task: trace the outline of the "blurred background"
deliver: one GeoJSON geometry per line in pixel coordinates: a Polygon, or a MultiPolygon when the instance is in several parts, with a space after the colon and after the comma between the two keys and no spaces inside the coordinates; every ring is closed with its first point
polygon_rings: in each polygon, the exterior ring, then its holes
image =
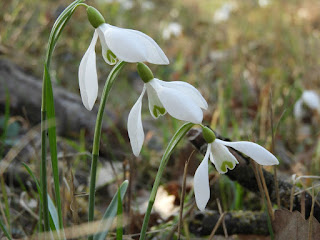
{"type": "MultiPolygon", "coordinates": [[[[316,0],[289,0],[285,1],[265,0],[228,1],[220,0],[97,0],[85,2],[95,7],[102,13],[108,23],[119,27],[135,29],[144,32],[155,40],[171,60],[168,66],[149,65],[157,78],[167,81],[185,81],[197,87],[208,102],[210,108],[205,112],[204,122],[224,137],[234,140],[247,140],[256,142],[273,151],[280,161],[279,174],[288,180],[292,174],[305,175],[319,175],[320,167],[320,105],[320,2],[316,0]],[[312,98],[302,98],[304,91],[312,90],[312,98]],[[294,107],[299,98],[301,105],[294,107]],[[272,128],[274,136],[272,141],[272,128]]],[[[162,153],[172,136],[183,123],[168,116],[155,120],[150,116],[146,97],[143,102],[142,116],[146,137],[141,156],[134,159],[129,143],[126,126],[128,113],[140,94],[143,83],[139,78],[134,64],[128,64],[116,82],[106,107],[110,114],[104,119],[108,126],[102,137],[100,173],[101,181],[97,194],[99,206],[103,209],[115,191],[116,183],[125,178],[131,178],[131,192],[129,198],[130,214],[137,216],[136,226],[132,223],[130,233],[139,232],[143,203],[147,201],[162,153]]],[[[6,0],[0,2],[0,58],[14,63],[26,73],[41,81],[47,41],[54,21],[71,1],[6,0]]],[[[85,222],[87,199],[85,195],[89,173],[90,159],[85,154],[91,151],[93,129],[80,129],[59,133],[59,150],[62,155],[70,154],[61,161],[61,166],[67,166],[62,175],[63,187],[75,189],[65,195],[65,216],[67,224],[85,222]],[[69,206],[75,203],[77,211],[70,211],[69,206]]],[[[78,82],[78,65],[91,40],[94,30],[87,20],[85,8],[79,7],[65,28],[54,52],[51,75],[55,85],[75,94],[80,98],[78,82]]],[[[193,174],[203,156],[197,153],[191,154],[194,149],[186,139],[173,156],[162,180],[165,195],[174,209],[179,206],[182,174],[185,161],[191,156],[188,178],[191,191],[193,174]]],[[[9,121],[5,121],[5,95],[0,95],[0,108],[1,158],[17,145],[37,122],[30,121],[20,112],[10,111],[9,121]]],[[[253,204],[255,197],[235,182],[222,175],[218,175],[212,167],[211,173],[216,175],[214,198],[221,198],[224,210],[245,209],[260,209],[253,204]]],[[[28,214],[18,215],[18,209],[24,208],[13,200],[16,195],[20,200],[25,188],[20,184],[14,186],[7,182],[12,209],[20,236],[32,234],[32,225],[26,222],[28,214]]],[[[24,150],[29,154],[18,154],[12,162],[25,162],[37,172],[39,145],[36,141],[24,150]]],[[[112,67],[105,64],[100,53],[102,47],[98,43],[96,47],[100,92],[112,67]]],[[[161,217],[157,216],[152,224],[162,230],[161,224],[168,224],[167,217],[159,210],[161,217]]],[[[35,198],[29,193],[24,198],[28,203],[35,198]]],[[[37,205],[28,206],[33,212],[37,205]]],[[[193,199],[192,193],[186,201],[193,199]]]]}

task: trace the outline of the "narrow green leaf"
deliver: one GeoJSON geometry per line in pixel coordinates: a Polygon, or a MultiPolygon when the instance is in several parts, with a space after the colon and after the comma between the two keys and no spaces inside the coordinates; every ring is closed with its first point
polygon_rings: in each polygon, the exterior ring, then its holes
{"type": "Polygon", "coordinates": [[[52,87],[49,72],[48,74],[47,69],[45,66],[46,71],[45,69],[46,92],[47,116],[48,128],[48,132],[50,151],[51,157],[52,171],[54,183],[55,195],[57,209],[58,213],[59,221],[59,228],[62,229],[63,227],[62,216],[61,201],[60,192],[59,173],[57,153],[56,129],[55,116],[55,111],[54,104],[52,87]]]}
{"type": "Polygon", "coordinates": [[[127,180],[122,183],[117,192],[114,196],[105,213],[101,221],[101,223],[99,229],[100,229],[98,233],[94,235],[93,239],[96,240],[103,240],[105,239],[112,224],[113,220],[117,213],[118,209],[118,195],[120,195],[122,202],[128,186],[128,182],[127,180]]]}
{"type": "Polygon", "coordinates": [[[2,134],[0,139],[2,142],[2,143],[0,147],[0,162],[3,156],[5,145],[4,141],[5,142],[7,135],[7,131],[9,126],[10,108],[10,98],[8,89],[6,86],[6,90],[5,107],[4,121],[3,126],[3,134],[2,134]]]}
{"type": "Polygon", "coordinates": [[[5,208],[4,211],[5,216],[2,217],[5,217],[8,223],[9,233],[10,231],[10,226],[11,222],[10,217],[10,211],[8,198],[7,191],[5,185],[4,177],[2,174],[0,177],[1,187],[2,195],[4,203],[5,208]]]}
{"type": "Polygon", "coordinates": [[[170,156],[177,145],[181,140],[187,133],[195,124],[191,123],[186,123],[180,127],[170,141],[161,160],[159,168],[156,177],[150,196],[147,210],[144,219],[143,224],[140,235],[140,240],[146,239],[145,238],[145,237],[151,212],[156,196],[158,188],[159,187],[162,174],[166,166],[170,156]]]}
{"type": "Polygon", "coordinates": [[[118,202],[117,207],[117,222],[116,239],[118,240],[122,240],[123,232],[123,220],[122,222],[123,216],[122,201],[120,192],[118,189],[117,194],[117,198],[118,202]]]}
{"type": "Polygon", "coordinates": [[[0,228],[3,232],[6,237],[10,240],[12,240],[12,239],[8,231],[5,226],[1,220],[0,218],[0,228]]]}
{"type": "Polygon", "coordinates": [[[53,97],[52,86],[49,69],[53,52],[56,44],[65,26],[71,17],[74,11],[77,7],[84,0],[76,0],[67,7],[60,15],[55,22],[52,28],[48,42],[47,52],[44,67],[43,85],[42,96],[42,114],[41,123],[44,125],[47,118],[49,125],[48,129],[42,126],[42,133],[41,137],[42,143],[41,174],[41,176],[43,207],[44,214],[43,214],[45,226],[45,230],[48,231],[48,217],[49,219],[48,208],[47,192],[46,179],[46,136],[48,131],[52,168],[54,181],[55,191],[55,196],[58,215],[59,223],[59,228],[63,229],[62,215],[61,204],[60,192],[59,177],[58,167],[56,139],[55,113],[53,97]]]}
{"type": "Polygon", "coordinates": [[[50,66],[52,55],[53,52],[57,42],[66,24],[71,17],[73,13],[76,8],[80,3],[84,2],[84,0],[76,0],[67,7],[59,16],[55,22],[53,26],[49,37],[47,53],[46,58],[46,63],[48,68],[50,68],[50,66]]]}
{"type": "MultiPolygon", "coordinates": [[[[59,224],[57,211],[52,200],[48,194],[47,196],[48,200],[48,204],[50,221],[50,229],[54,231],[55,230],[59,231],[59,224]]],[[[36,185],[39,197],[40,203],[42,204],[43,202],[42,193],[39,182],[38,181],[31,169],[30,170],[29,166],[24,163],[22,163],[25,168],[29,174],[32,178],[36,185]]]]}

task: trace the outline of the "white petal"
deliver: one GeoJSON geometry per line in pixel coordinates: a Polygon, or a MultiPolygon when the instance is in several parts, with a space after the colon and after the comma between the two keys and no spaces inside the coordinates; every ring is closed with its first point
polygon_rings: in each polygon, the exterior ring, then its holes
{"type": "Polygon", "coordinates": [[[166,110],[163,106],[158,97],[156,92],[153,87],[149,84],[148,83],[146,84],[148,99],[149,105],[149,109],[151,114],[153,118],[157,119],[158,117],[166,114],[166,110]]]}
{"type": "Polygon", "coordinates": [[[114,58],[111,52],[109,51],[111,51],[108,47],[106,41],[105,32],[108,30],[109,26],[110,25],[103,23],[105,24],[101,24],[97,29],[97,33],[98,32],[101,45],[102,49],[102,55],[106,63],[112,65],[116,64],[117,60],[117,58],[114,58]]]}
{"type": "Polygon", "coordinates": [[[315,91],[311,90],[305,90],[303,93],[301,99],[302,97],[303,101],[310,109],[319,111],[320,113],[320,97],[315,91]]]}
{"type": "Polygon", "coordinates": [[[196,203],[199,209],[202,211],[204,210],[210,197],[209,177],[208,172],[208,162],[209,154],[210,150],[208,145],[208,148],[205,156],[203,160],[197,169],[194,176],[194,190],[196,203]]]}
{"type": "Polygon", "coordinates": [[[215,142],[231,147],[243,153],[257,162],[258,164],[263,165],[274,165],[279,164],[279,162],[277,158],[272,154],[264,148],[261,146],[252,142],[245,141],[235,142],[228,142],[217,139],[216,138],[215,142]]]}
{"type": "Polygon", "coordinates": [[[301,98],[295,103],[294,108],[294,115],[296,119],[301,120],[304,114],[305,114],[305,110],[303,108],[303,102],[301,98]]]}
{"type": "Polygon", "coordinates": [[[89,46],[80,63],[78,75],[79,75],[79,82],[80,90],[82,101],[84,105],[88,110],[92,109],[97,97],[98,91],[98,82],[96,66],[96,59],[95,46],[98,36],[97,32],[95,31],[93,38],[89,46]]]}
{"type": "Polygon", "coordinates": [[[139,156],[144,140],[144,133],[142,124],[141,115],[142,99],[146,89],[145,85],[140,96],[137,101],[132,108],[129,114],[128,119],[127,127],[128,129],[128,133],[132,150],[135,156],[139,156]]]}
{"type": "Polygon", "coordinates": [[[178,90],[182,92],[186,95],[190,97],[199,107],[203,109],[207,109],[208,107],[208,105],[206,101],[201,94],[195,87],[190,84],[186,82],[179,81],[167,82],[160,80],[159,81],[161,85],[166,87],[171,88],[178,90]]]}
{"type": "Polygon", "coordinates": [[[158,79],[153,79],[148,83],[153,87],[157,94],[160,101],[168,113],[172,116],[180,120],[187,121],[197,124],[201,124],[203,117],[203,113],[200,107],[188,96],[178,90],[161,86],[158,82],[158,79]]]}
{"type": "Polygon", "coordinates": [[[214,164],[218,172],[222,174],[227,173],[228,169],[232,170],[238,163],[237,159],[231,154],[227,147],[219,143],[218,139],[215,140],[215,141],[210,144],[211,148],[210,157],[211,162],[214,164]]]}
{"type": "Polygon", "coordinates": [[[144,33],[134,30],[115,27],[108,24],[108,28],[104,32],[105,40],[107,45],[112,52],[121,60],[128,62],[147,62],[155,64],[169,64],[169,60],[161,49],[155,41],[144,33]]]}

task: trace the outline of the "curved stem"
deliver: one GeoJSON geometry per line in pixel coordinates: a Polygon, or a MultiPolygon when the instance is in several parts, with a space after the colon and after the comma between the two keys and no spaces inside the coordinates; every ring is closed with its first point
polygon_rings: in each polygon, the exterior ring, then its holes
{"type": "Polygon", "coordinates": [[[156,196],[158,188],[159,187],[162,174],[168,162],[170,156],[172,152],[180,141],[195,124],[191,123],[186,123],[182,126],[181,126],[172,138],[168,145],[164,154],[161,160],[159,168],[156,177],[150,196],[148,206],[145,215],[140,235],[140,240],[144,240],[145,238],[146,233],[151,213],[152,208],[155,201],[156,196]]]}
{"type": "MultiPolygon", "coordinates": [[[[96,175],[97,165],[99,154],[100,141],[101,133],[102,123],[106,102],[115,79],[124,66],[125,66],[126,62],[120,60],[111,71],[106,81],[103,91],[99,108],[97,116],[94,134],[93,146],[92,153],[92,159],[90,176],[89,209],[88,220],[89,222],[93,221],[94,217],[94,211],[95,193],[96,175]]],[[[93,236],[91,236],[87,239],[93,239],[93,236]]]]}

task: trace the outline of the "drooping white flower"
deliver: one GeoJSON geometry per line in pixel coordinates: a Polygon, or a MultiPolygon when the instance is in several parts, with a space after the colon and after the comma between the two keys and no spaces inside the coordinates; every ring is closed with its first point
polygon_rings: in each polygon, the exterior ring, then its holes
{"type": "Polygon", "coordinates": [[[120,60],[132,63],[137,62],[147,62],[155,64],[169,64],[169,61],[165,54],[154,40],[142,32],[134,30],[121,28],[110,25],[106,23],[100,13],[92,7],[88,7],[87,10],[89,22],[96,28],[91,42],[81,61],[79,68],[79,83],[82,100],[85,107],[89,110],[91,110],[97,97],[98,91],[98,80],[96,66],[96,62],[95,45],[99,37],[102,48],[102,55],[106,63],[113,65],[119,60],[120,60]]]}
{"type": "Polygon", "coordinates": [[[199,209],[202,211],[204,210],[210,197],[209,177],[208,172],[208,159],[212,162],[219,173],[222,174],[226,173],[228,169],[233,170],[238,162],[237,160],[226,147],[230,147],[234,149],[243,153],[261,165],[275,165],[279,163],[276,157],[264,148],[261,146],[252,142],[245,141],[235,142],[228,142],[217,139],[215,139],[214,133],[210,129],[205,127],[203,130],[204,135],[203,135],[208,143],[207,151],[203,160],[197,169],[194,176],[194,188],[196,203],[199,209]],[[212,133],[213,135],[209,136],[209,141],[206,137],[205,134],[209,135],[212,133]]]}
{"type": "Polygon", "coordinates": [[[138,63],[138,71],[142,79],[145,83],[141,94],[137,101],[132,108],[129,114],[127,124],[131,147],[135,156],[138,156],[142,147],[144,139],[144,133],[142,125],[141,115],[142,99],[146,91],[147,92],[149,103],[149,109],[152,117],[156,119],[160,116],[165,115],[167,111],[172,116],[180,120],[187,121],[198,124],[202,122],[203,116],[202,109],[207,109],[208,106],[205,100],[197,89],[188,83],[179,81],[171,82],[166,82],[153,77],[151,70],[143,63],[138,63]]]}
{"type": "Polygon", "coordinates": [[[310,110],[309,112],[308,109],[315,111],[317,111],[320,115],[320,97],[317,93],[316,91],[310,90],[305,90],[302,95],[300,99],[295,103],[294,110],[294,115],[297,120],[300,120],[304,118],[305,117],[309,117],[306,115],[310,114],[310,110]]]}

